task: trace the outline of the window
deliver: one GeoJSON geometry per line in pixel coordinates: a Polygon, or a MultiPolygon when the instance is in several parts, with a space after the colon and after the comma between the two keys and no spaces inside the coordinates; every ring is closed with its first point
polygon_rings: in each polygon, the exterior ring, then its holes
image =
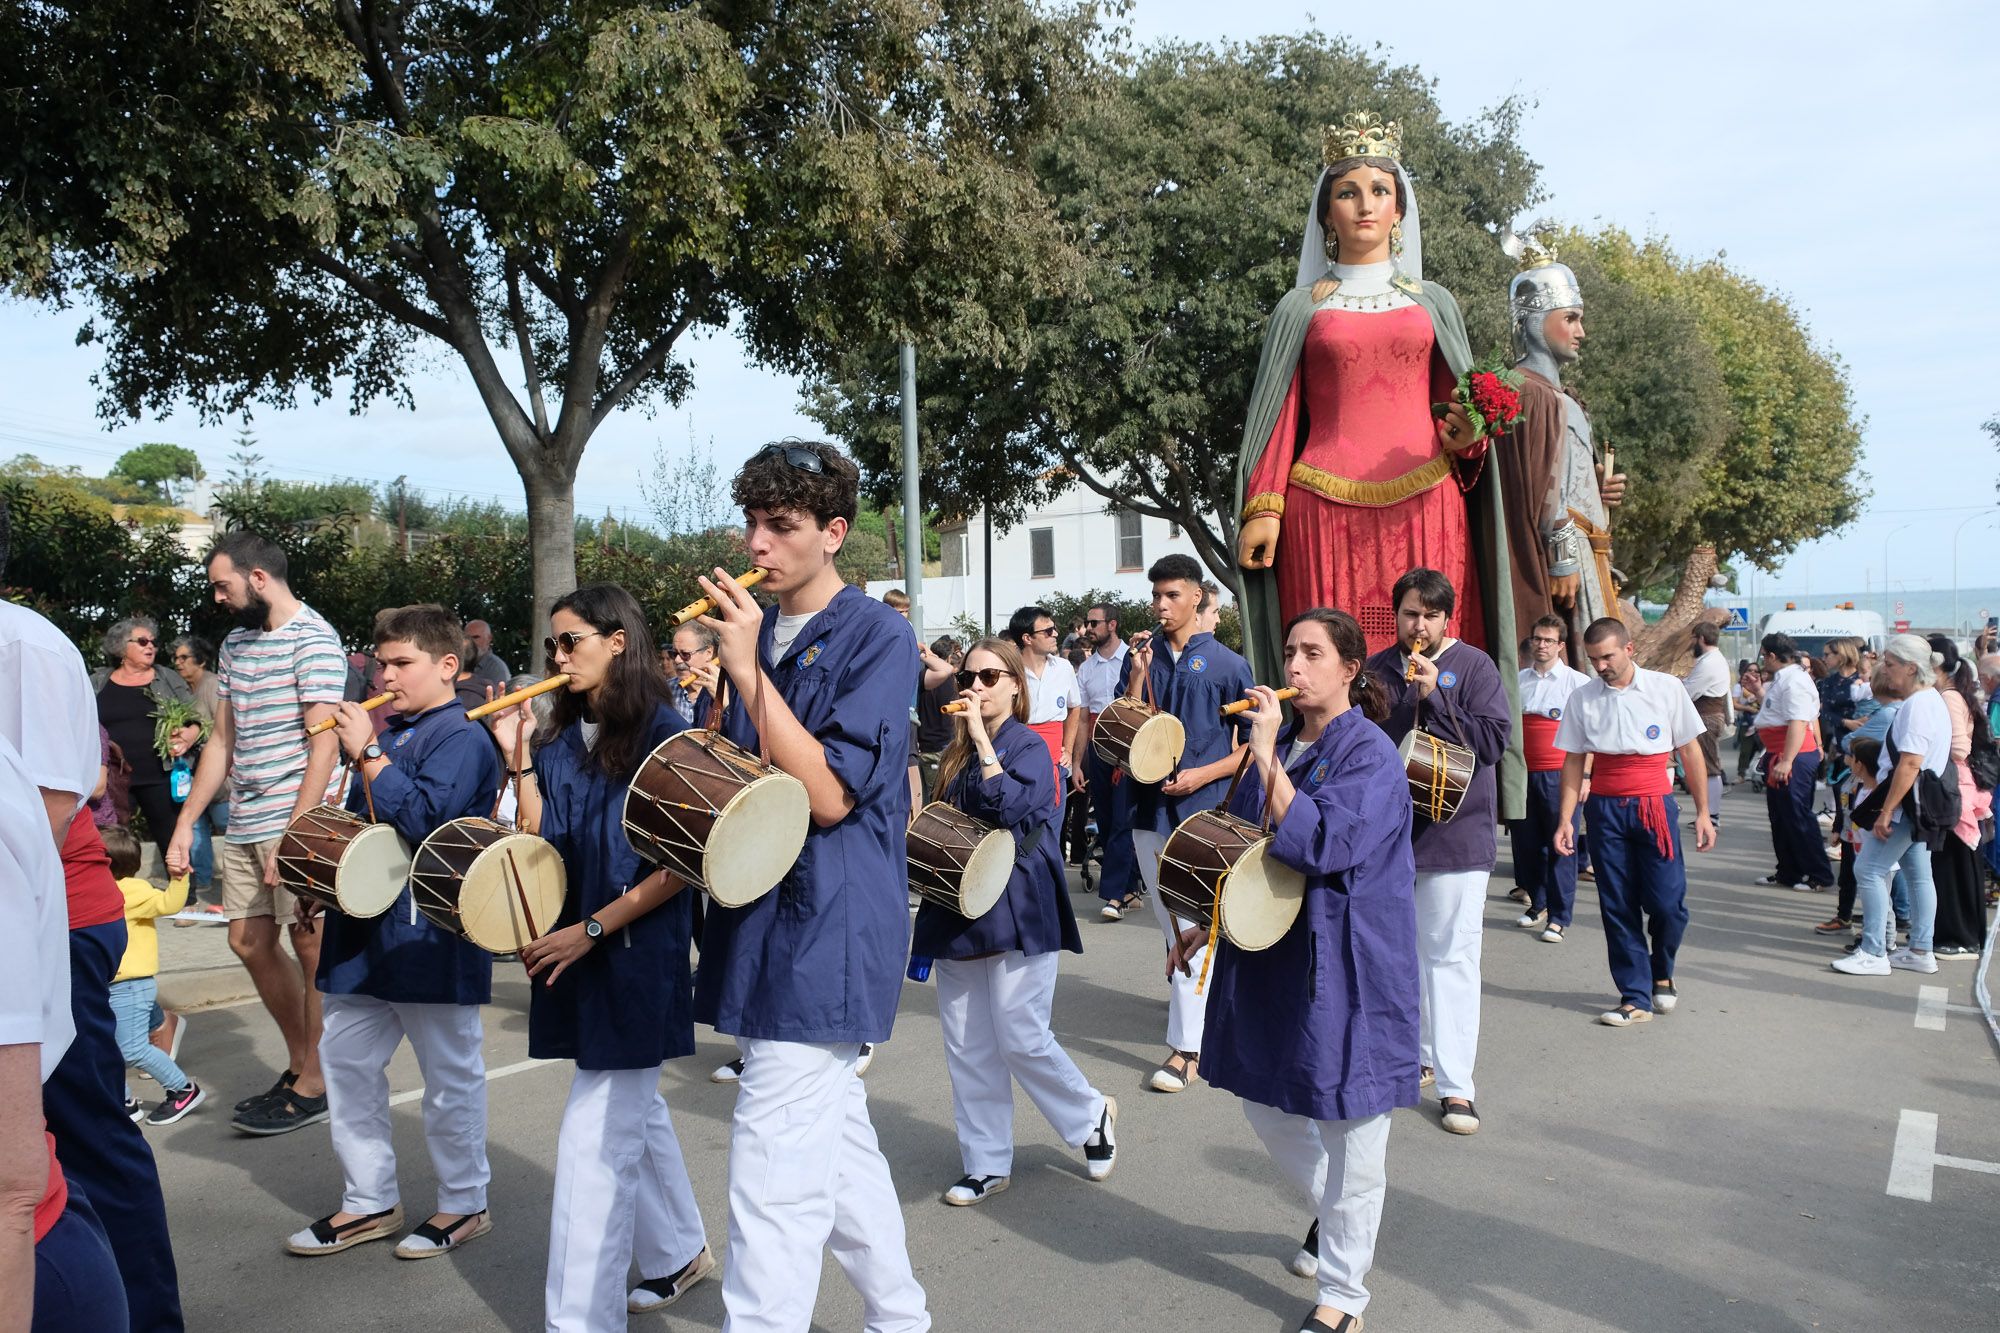
{"type": "Polygon", "coordinates": [[[1133,510],[1119,510],[1115,516],[1117,531],[1117,568],[1122,571],[1136,570],[1144,567],[1142,528],[1142,516],[1133,510]]]}
{"type": "Polygon", "coordinates": [[[1031,578],[1053,578],[1055,573],[1054,540],[1053,528],[1030,529],[1031,561],[1031,578]]]}

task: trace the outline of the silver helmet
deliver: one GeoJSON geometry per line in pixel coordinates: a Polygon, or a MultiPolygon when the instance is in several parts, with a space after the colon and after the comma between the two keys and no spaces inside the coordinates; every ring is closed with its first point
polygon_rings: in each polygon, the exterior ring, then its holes
{"type": "Polygon", "coordinates": [[[1509,231],[1501,242],[1504,251],[1523,265],[1511,282],[1509,292],[1510,321],[1513,327],[1517,354],[1549,350],[1543,335],[1543,318],[1553,310],[1580,309],[1584,304],[1580,286],[1572,270],[1558,261],[1555,250],[1535,237],[1521,237],[1509,231]]]}

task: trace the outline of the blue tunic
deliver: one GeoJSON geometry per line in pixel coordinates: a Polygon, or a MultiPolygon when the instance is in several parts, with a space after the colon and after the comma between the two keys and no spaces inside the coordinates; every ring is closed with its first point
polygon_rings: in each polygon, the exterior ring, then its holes
{"type": "MultiPolygon", "coordinates": [[[[1413,836],[1417,869],[1426,872],[1490,871],[1497,856],[1497,771],[1515,726],[1503,682],[1491,656],[1458,640],[1437,655],[1438,687],[1421,705],[1424,730],[1472,749],[1476,759],[1473,776],[1456,814],[1448,821],[1434,824],[1423,810],[1416,813],[1413,836]]],[[[1418,721],[1418,685],[1405,679],[1407,657],[1403,648],[1395,645],[1370,656],[1365,666],[1386,689],[1390,712],[1382,725],[1392,743],[1398,746],[1418,721]]]]}
{"type": "MultiPolygon", "coordinates": [[[[800,858],[773,891],[743,907],[708,905],[694,1016],[728,1036],[815,1043],[881,1042],[891,1035],[909,942],[905,830],[909,817],[909,688],[920,666],[915,636],[900,614],[849,585],[803,627],[769,676],[799,722],[823,747],[827,764],[855,800],[848,817],[827,828],[812,824],[800,858]]],[[[736,690],[727,704],[724,732],[729,738],[754,752],[758,739],[747,708],[749,691],[736,690]]],[[[767,609],[759,641],[759,660],[769,662],[778,611],[767,609]]]]}
{"type": "MultiPolygon", "coordinates": [[[[606,934],[550,987],[537,980],[531,990],[528,1055],[538,1059],[573,1059],[583,1070],[644,1069],[694,1052],[689,952],[693,891],[690,887],[617,932],[606,934]]],[[[636,854],[622,828],[622,809],[632,774],[612,778],[590,759],[578,722],[536,752],[535,762],[543,803],[539,832],[562,856],[568,876],[564,906],[551,930],[580,922],[647,877],[655,869],[636,854]]],[[[675,711],[663,703],[656,710],[641,757],[685,726],[675,711]]]]}
{"type": "Polygon", "coordinates": [[[1039,735],[1010,716],[993,736],[993,750],[1004,772],[982,781],[975,756],[939,797],[964,812],[1012,832],[1018,852],[1004,896],[976,921],[926,900],[919,906],[911,952],[924,957],[962,959],[1013,949],[1031,956],[1064,950],[1083,952],[1069,898],[1055,819],[1052,765],[1046,745],[1039,735]]]}
{"type": "MultiPolygon", "coordinates": [[[[1222,705],[1241,699],[1254,682],[1248,662],[1206,633],[1198,633],[1190,638],[1177,663],[1169,657],[1163,636],[1155,635],[1150,674],[1154,703],[1182,721],[1187,744],[1178,769],[1196,768],[1226,757],[1238,740],[1242,723],[1221,718],[1222,705]]],[[[1161,784],[1135,785],[1133,828],[1169,835],[1186,817],[1220,805],[1230,779],[1224,775],[1183,796],[1166,797],[1161,784]]]]}
{"type": "MultiPolygon", "coordinates": [[[[1201,1075],[1211,1084],[1283,1111],[1322,1120],[1356,1119],[1419,1103],[1419,1002],[1410,799],[1390,741],[1356,708],[1335,717],[1312,747],[1286,769],[1298,792],[1274,831],[1273,856],[1308,875],[1301,911],[1287,934],[1271,949],[1248,954],[1218,937],[1209,988],[1201,1075]]],[[[1262,815],[1263,782],[1253,765],[1232,803],[1232,812],[1254,820],[1262,815]]]]}
{"type": "MultiPolygon", "coordinates": [[[[315,979],[320,990],[329,995],[364,995],[390,1002],[480,1005],[490,1001],[492,955],[433,923],[416,910],[410,886],[406,883],[393,906],[377,917],[359,921],[333,909],[323,915],[321,954],[315,979]]],[[[500,758],[491,738],[454,700],[414,717],[396,714],[379,739],[390,762],[371,783],[376,821],[393,825],[414,851],[433,831],[456,818],[489,815],[501,778],[500,758]]],[[[346,808],[365,817],[368,808],[359,772],[355,773],[346,808]]]]}

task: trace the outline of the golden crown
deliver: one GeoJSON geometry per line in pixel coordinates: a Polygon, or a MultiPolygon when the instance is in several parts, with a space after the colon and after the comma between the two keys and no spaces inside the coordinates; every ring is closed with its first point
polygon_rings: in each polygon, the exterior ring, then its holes
{"type": "Polygon", "coordinates": [[[1384,122],[1380,116],[1371,112],[1351,112],[1340,124],[1326,126],[1323,130],[1322,147],[1323,165],[1327,167],[1356,158],[1384,158],[1394,161],[1399,159],[1401,134],[1399,123],[1392,121],[1384,122]]]}

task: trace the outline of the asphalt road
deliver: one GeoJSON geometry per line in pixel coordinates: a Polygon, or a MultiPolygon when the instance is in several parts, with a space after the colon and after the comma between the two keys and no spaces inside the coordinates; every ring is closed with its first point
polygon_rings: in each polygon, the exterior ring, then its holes
{"type": "MultiPolygon", "coordinates": [[[[1435,1102],[1396,1115],[1369,1330],[1988,1330],[2000,1324],[2000,1178],[1977,1165],[2000,1162],[2000,1066],[1971,1004],[1972,964],[1949,964],[1939,975],[1846,979],[1824,966],[1835,950],[1808,929],[1831,911],[1827,897],[1751,887],[1771,862],[1760,802],[1732,794],[1722,847],[1695,859],[1677,1013],[1623,1032],[1592,1021],[1612,1001],[1593,893],[1585,886],[1570,939],[1552,946],[1514,928],[1504,860],[1486,914],[1479,1135],[1460,1139],[1439,1129],[1435,1102]],[[1941,1018],[1935,993],[1920,1019],[1920,987],[1949,988],[1941,1018]]],[[[960,1175],[932,986],[906,984],[899,1024],[868,1077],[872,1113],[905,1207],[913,1259],[939,1329],[1296,1329],[1314,1290],[1284,1267],[1305,1227],[1306,1206],[1281,1184],[1232,1097],[1203,1086],[1171,1098],[1141,1088],[1164,1046],[1160,942],[1149,913],[1102,925],[1083,896],[1085,955],[1064,958],[1055,1029],[1086,1075],[1121,1101],[1119,1168],[1098,1185],[1019,1096],[1014,1187],[974,1210],[941,1207],[936,1195],[960,1175]]],[[[317,1260],[283,1253],[284,1235],[338,1206],[340,1178],[324,1126],[262,1141],[229,1130],[227,1104],[268,1084],[283,1055],[275,1031],[254,1002],[196,1013],[182,1061],[216,1098],[176,1127],[149,1131],[160,1159],[190,1329],[539,1329],[555,1134],[569,1079],[565,1065],[533,1065],[490,1083],[493,1232],[451,1259],[405,1264],[384,1243],[317,1260]]],[[[698,1056],[670,1064],[662,1078],[715,1248],[724,1249],[726,1140],[734,1090],[705,1081],[734,1046],[704,1029],[698,1056]]],[[[490,1072],[526,1061],[525,984],[503,963],[485,1028],[490,1072]]],[[[421,1218],[435,1192],[414,1101],[394,1112],[406,1208],[421,1218]]],[[[665,1314],[633,1317],[633,1329],[719,1326],[720,1288],[710,1282],[665,1314]]],[[[860,1303],[830,1261],[821,1274],[817,1329],[858,1329],[860,1303]]],[[[420,1086],[406,1049],[391,1070],[396,1091],[420,1086]]]]}

